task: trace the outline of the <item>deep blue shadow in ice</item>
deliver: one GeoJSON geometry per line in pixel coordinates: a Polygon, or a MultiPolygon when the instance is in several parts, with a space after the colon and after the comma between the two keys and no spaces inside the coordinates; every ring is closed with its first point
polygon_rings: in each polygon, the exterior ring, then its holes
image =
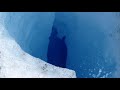
{"type": "MultiPolygon", "coordinates": [[[[32,13],[34,12],[29,13],[25,13],[23,12],[19,13],[11,12],[13,13],[8,13],[8,14],[5,21],[5,27],[8,31],[10,35],[14,38],[24,51],[35,57],[39,58],[46,61],[47,59],[48,63],[50,63],[57,66],[64,67],[71,69],[75,71],[78,78],[83,78],[87,77],[88,78],[97,77],[101,77],[105,75],[109,76],[107,77],[112,77],[112,73],[114,73],[116,66],[114,62],[115,58],[114,59],[112,54],[107,57],[104,55],[106,50],[106,46],[104,42],[106,42],[106,35],[102,32],[101,31],[103,28],[101,24],[103,21],[99,19],[99,14],[102,15],[106,15],[104,14],[100,14],[100,12],[97,17],[96,15],[97,13],[92,14],[92,13],[63,13],[57,13],[55,17],[57,19],[56,20],[53,24],[54,16],[55,15],[48,13],[32,13]],[[99,76],[99,72],[100,68],[102,71],[100,75],[99,76]],[[54,26],[52,29],[52,34],[51,31],[51,27],[54,26]],[[50,37],[48,40],[48,35],[50,35],[50,37]],[[59,38],[60,37],[62,37],[63,35],[63,39],[59,38]],[[66,58],[67,60],[67,66],[66,63],[66,58]],[[59,33],[56,31],[59,30],[59,33]],[[59,37],[56,35],[59,34],[59,37]],[[98,23],[95,22],[97,21],[98,23]]],[[[109,32],[111,28],[110,26],[112,25],[109,20],[105,19],[104,25],[105,24],[107,25],[108,29],[109,32]]],[[[110,15],[106,16],[107,17],[110,15]]]]}
{"type": "Polygon", "coordinates": [[[65,35],[61,40],[57,35],[58,33],[56,28],[54,27],[53,26],[51,36],[49,38],[49,42],[47,55],[48,63],[50,63],[57,66],[65,68],[66,66],[67,52],[67,48],[65,42],[65,35]]]}

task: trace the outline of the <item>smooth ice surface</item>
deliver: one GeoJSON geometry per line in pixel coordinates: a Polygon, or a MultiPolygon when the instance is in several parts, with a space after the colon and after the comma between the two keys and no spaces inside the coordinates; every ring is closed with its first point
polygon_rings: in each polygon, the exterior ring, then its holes
{"type": "Polygon", "coordinates": [[[1,20],[0,25],[0,78],[75,78],[76,76],[74,71],[72,70],[67,69],[54,66],[45,62],[42,60],[34,57],[23,51],[16,41],[10,36],[6,30],[6,29],[3,22],[2,23],[4,17],[3,17],[1,13],[0,16],[0,22],[1,20]]]}
{"type": "Polygon", "coordinates": [[[81,77],[86,78],[91,77],[95,78],[106,77],[115,77],[114,75],[116,71],[116,66],[119,66],[118,63],[120,59],[120,50],[119,45],[120,47],[120,41],[119,36],[120,38],[120,33],[117,33],[117,31],[119,31],[120,20],[119,15],[118,13],[110,12],[57,12],[55,16],[55,20],[54,25],[55,26],[58,28],[59,35],[58,36],[62,38],[65,34],[66,38],[66,44],[68,48],[67,65],[67,67],[72,69],[76,71],[77,77],[81,77]]]}

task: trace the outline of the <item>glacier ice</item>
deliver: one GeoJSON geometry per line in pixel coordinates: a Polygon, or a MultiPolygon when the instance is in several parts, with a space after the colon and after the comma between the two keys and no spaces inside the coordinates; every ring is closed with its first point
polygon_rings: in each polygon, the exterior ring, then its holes
{"type": "Polygon", "coordinates": [[[55,16],[55,18],[54,25],[60,29],[58,29],[59,35],[59,37],[63,37],[65,34],[66,38],[66,43],[68,48],[67,67],[72,69],[76,71],[77,77],[81,77],[86,78],[84,77],[90,78],[94,76],[99,78],[100,77],[115,77],[114,74],[116,71],[116,63],[117,65],[120,59],[120,49],[119,47],[120,43],[119,39],[120,33],[116,33],[116,36],[113,32],[119,31],[120,19],[116,12],[66,12],[57,12],[55,16]],[[111,35],[114,37],[110,37],[111,32],[115,36],[111,35]],[[98,75],[99,70],[102,70],[102,73],[101,71],[98,75]]]}
{"type": "Polygon", "coordinates": [[[50,35],[54,19],[54,12],[34,12],[36,13],[30,12],[7,12],[6,11],[4,20],[5,26],[11,36],[15,38],[15,39],[19,44],[22,48],[24,50],[30,54],[34,56],[42,59],[46,61],[47,61],[47,54],[46,56],[49,39],[48,38],[50,35]]]}
{"type": "MultiPolygon", "coordinates": [[[[90,78],[111,77],[120,77],[120,61],[119,63],[120,57],[120,32],[119,34],[120,28],[119,30],[120,24],[120,18],[119,13],[115,12],[4,12],[6,13],[1,13],[3,19],[0,21],[4,20],[4,26],[10,35],[9,37],[12,36],[19,45],[26,53],[27,55],[33,58],[32,56],[39,58],[47,62],[47,52],[49,41],[49,37],[52,31],[52,27],[56,27],[58,31],[58,36],[61,40],[64,36],[66,37],[65,41],[67,48],[67,55],[66,68],[74,70],[76,73],[77,77],[90,78]],[[30,55],[27,54],[28,52],[30,55]]],[[[40,62],[44,62],[42,61],[40,60],[40,62]]],[[[29,61],[26,63],[30,63],[29,61]]],[[[15,55],[17,54],[16,52],[15,55]]]]}
{"type": "MultiPolygon", "coordinates": [[[[27,53],[23,51],[16,41],[10,36],[6,30],[6,29],[3,23],[1,21],[0,26],[0,46],[1,44],[0,49],[0,78],[75,78],[76,76],[74,71],[72,70],[67,69],[54,66],[54,65],[49,64],[42,60],[34,57],[27,53]]],[[[1,13],[0,20],[3,21],[1,20],[5,17],[3,17],[1,13]]]]}

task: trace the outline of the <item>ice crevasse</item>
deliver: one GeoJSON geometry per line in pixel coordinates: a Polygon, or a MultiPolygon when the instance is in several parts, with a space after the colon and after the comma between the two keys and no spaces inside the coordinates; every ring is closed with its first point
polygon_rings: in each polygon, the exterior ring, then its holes
{"type": "MultiPolygon", "coordinates": [[[[116,77],[120,77],[120,40],[120,14],[116,12],[5,12],[1,12],[0,15],[1,28],[0,35],[0,39],[1,51],[0,55],[1,59],[1,68],[0,72],[3,77],[74,77],[89,78],[116,77]],[[59,67],[54,65],[59,63],[60,56],[63,56],[56,53],[62,53],[62,50],[56,48],[54,44],[58,40],[63,40],[66,45],[67,49],[67,53],[65,57],[65,66],[66,68],[59,67]],[[54,64],[49,64],[47,58],[52,55],[55,58],[54,64]],[[49,54],[47,57],[48,49],[49,44],[50,46],[49,54]],[[50,42],[50,37],[55,38],[51,40],[53,42],[50,42]],[[56,29],[58,32],[51,32],[56,29]],[[51,35],[56,35],[54,36],[51,35]],[[5,58],[10,58],[8,59],[5,58]]],[[[57,48],[61,48],[62,44],[59,44],[57,48]]],[[[60,57],[63,58],[64,60],[64,57],[60,57]]]]}
{"type": "MultiPolygon", "coordinates": [[[[42,60],[38,58],[32,56],[26,52],[24,50],[28,51],[26,50],[28,49],[22,46],[21,47],[19,46],[21,45],[17,44],[21,42],[16,42],[19,38],[20,40],[19,35],[20,35],[24,32],[20,31],[19,30],[20,26],[19,28],[20,23],[18,23],[18,27],[17,29],[15,25],[13,30],[12,32],[11,30],[11,34],[7,28],[6,26],[5,28],[6,21],[5,20],[7,17],[8,14],[10,17],[9,13],[0,13],[0,78],[75,78],[76,76],[75,71],[69,69],[58,67],[57,67],[42,60]],[[22,49],[20,48],[23,47],[24,49],[25,50],[22,49]],[[15,40],[14,38],[16,37],[17,39],[15,40]],[[14,30],[15,28],[17,30],[15,31],[14,30]],[[15,32],[19,32],[17,33],[13,33],[15,32]],[[14,35],[15,35],[17,36],[14,37],[14,35]]],[[[39,28],[44,28],[46,31],[49,27],[50,29],[50,25],[49,24],[47,29],[45,28],[47,27],[41,27],[39,28]]],[[[42,20],[44,26],[44,24],[46,25],[47,23],[44,23],[44,19],[43,22],[42,20]]],[[[26,25],[28,28],[32,26],[33,25],[29,26],[26,25]]],[[[9,23],[10,24],[12,22],[6,22],[9,23]]],[[[13,22],[14,24],[14,20],[13,18],[13,22]]],[[[46,33],[42,36],[44,37],[44,36],[46,33]]],[[[28,17],[30,15],[29,13],[28,17]]],[[[48,15],[49,17],[49,12],[48,15]]],[[[12,14],[11,12],[10,14],[12,14]]],[[[10,26],[12,26],[11,24],[10,26]]],[[[26,30],[28,30],[27,28],[26,30]]],[[[27,39],[26,37],[25,39],[27,39]]],[[[34,16],[33,17],[34,19],[34,16]]],[[[43,53],[44,55],[44,52],[43,53]]]]}

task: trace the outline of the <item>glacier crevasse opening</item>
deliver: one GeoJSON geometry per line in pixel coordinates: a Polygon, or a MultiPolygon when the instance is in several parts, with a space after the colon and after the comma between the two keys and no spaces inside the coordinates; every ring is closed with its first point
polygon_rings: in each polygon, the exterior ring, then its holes
{"type": "Polygon", "coordinates": [[[8,31],[9,33],[17,42],[22,48],[25,51],[33,56],[40,58],[45,61],[47,62],[47,53],[49,41],[49,37],[51,33],[53,25],[57,28],[58,32],[58,37],[62,39],[65,35],[66,37],[65,41],[67,48],[67,54],[66,67],[68,68],[76,71],[77,77],[115,77],[119,76],[120,72],[119,73],[119,68],[120,62],[119,64],[120,56],[119,58],[120,50],[119,46],[120,44],[119,33],[116,32],[119,31],[119,23],[120,25],[119,19],[114,12],[33,12],[25,12],[7,12],[3,14],[5,15],[4,23],[5,27],[8,31]]]}

